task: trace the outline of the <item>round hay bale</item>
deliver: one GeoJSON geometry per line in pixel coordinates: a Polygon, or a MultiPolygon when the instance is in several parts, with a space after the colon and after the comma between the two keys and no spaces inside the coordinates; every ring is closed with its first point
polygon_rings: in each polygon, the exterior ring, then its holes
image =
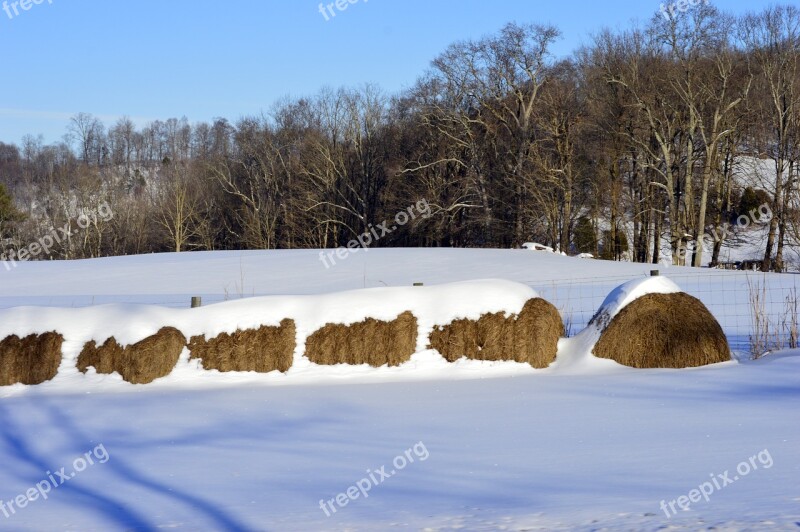
{"type": "Polygon", "coordinates": [[[408,361],[415,352],[418,332],[417,319],[410,311],[402,312],[395,320],[389,322],[368,318],[363,321],[349,325],[337,324],[327,324],[307,337],[305,355],[311,362],[322,365],[348,364],[353,365],[367,364],[374,367],[389,366],[397,366],[408,361]]]}
{"type": "Polygon", "coordinates": [[[555,361],[558,341],[564,333],[563,321],[558,311],[553,305],[541,298],[529,299],[519,314],[508,316],[503,312],[486,314],[475,320],[461,319],[455,320],[448,325],[435,327],[430,336],[429,348],[435,349],[449,361],[453,362],[463,357],[475,360],[494,361],[514,361],[529,364],[535,368],[545,368],[555,361]]]}
{"type": "Polygon", "coordinates": [[[651,293],[637,298],[622,308],[605,326],[593,350],[594,356],[613,360],[623,365],[638,368],[678,368],[695,367],[731,360],[729,345],[720,325],[701,301],[684,292],[663,294],[651,293]]]}
{"type": "Polygon", "coordinates": [[[204,335],[192,337],[188,346],[191,352],[190,359],[200,359],[204,369],[225,372],[250,372],[267,373],[273,371],[285,372],[291,369],[296,342],[296,323],[290,319],[283,319],[279,326],[262,326],[257,329],[237,330],[233,334],[223,333],[213,338],[206,340],[204,335]]]}
{"type": "Polygon", "coordinates": [[[55,332],[50,332],[39,335],[32,334],[23,338],[12,335],[0,341],[0,386],[16,384],[36,385],[53,379],[56,375],[62,359],[62,353],[61,349],[64,339],[62,335],[55,332]]]}
{"type": "Polygon", "coordinates": [[[113,336],[98,348],[94,340],[86,343],[78,358],[77,367],[84,374],[90,366],[94,367],[97,373],[108,374],[115,372],[119,373],[125,381],[135,384],[147,384],[172,372],[186,344],[186,339],[180,331],[172,327],[164,327],[155,334],[134,344],[121,347],[113,336]]]}

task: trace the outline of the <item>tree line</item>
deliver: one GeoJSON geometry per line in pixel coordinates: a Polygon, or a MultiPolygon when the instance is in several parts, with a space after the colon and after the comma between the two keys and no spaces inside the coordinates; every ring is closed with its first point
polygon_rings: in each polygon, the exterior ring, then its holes
{"type": "Polygon", "coordinates": [[[281,100],[265,115],[192,124],[185,118],[156,121],[140,128],[125,117],[110,125],[85,112],[73,117],[63,142],[45,145],[40,137],[25,136],[20,145],[0,143],[0,238],[6,248],[20,247],[104,204],[114,212],[110,220],[96,220],[56,246],[47,258],[78,258],[188,250],[326,248],[341,246],[421,200],[431,206],[431,216],[414,220],[375,244],[381,246],[513,248],[533,239],[568,253],[586,252],[612,259],[656,263],[670,257],[674,264],[698,265],[719,261],[724,239],[715,240],[707,252],[698,243],[705,234],[729,234],[723,228],[762,203],[773,212],[764,244],[762,269],[785,269],[786,250],[799,240],[797,168],[800,155],[800,9],[783,4],[737,18],[703,3],[684,12],[656,13],[649,22],[623,30],[601,30],[588,45],[561,59],[550,52],[561,33],[550,25],[510,23],[495,34],[450,45],[412,87],[392,96],[373,86],[321,90],[315,96],[281,100]]]}

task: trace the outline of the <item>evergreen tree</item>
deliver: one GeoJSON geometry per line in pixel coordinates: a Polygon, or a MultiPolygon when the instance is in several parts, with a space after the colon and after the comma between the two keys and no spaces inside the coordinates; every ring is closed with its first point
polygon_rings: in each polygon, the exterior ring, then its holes
{"type": "Polygon", "coordinates": [[[596,253],[597,247],[597,235],[590,219],[585,216],[581,216],[577,222],[573,233],[574,245],[579,253],[596,253]]]}
{"type": "Polygon", "coordinates": [[[0,238],[6,238],[9,225],[14,222],[21,221],[25,216],[14,206],[13,199],[4,185],[0,182],[0,238]]]}

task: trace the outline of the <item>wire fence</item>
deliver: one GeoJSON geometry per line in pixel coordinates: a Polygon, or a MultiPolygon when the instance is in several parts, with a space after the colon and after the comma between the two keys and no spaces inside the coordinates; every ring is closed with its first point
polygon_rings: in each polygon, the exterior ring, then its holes
{"type": "MultiPolygon", "coordinates": [[[[798,346],[798,275],[751,272],[726,272],[705,269],[690,273],[667,269],[660,273],[672,280],[687,293],[701,300],[720,323],[734,351],[758,355],[771,350],[798,346]]],[[[568,336],[572,336],[585,328],[611,291],[618,286],[633,279],[631,275],[620,276],[524,280],[516,280],[530,286],[559,309],[564,319],[568,336]]],[[[29,305],[71,307],[82,307],[106,304],[154,304],[174,308],[187,308],[193,296],[201,296],[203,305],[244,298],[276,295],[275,293],[250,293],[163,294],[60,296],[0,296],[0,309],[29,305]]]]}
{"type": "MultiPolygon", "coordinates": [[[[706,270],[702,273],[662,272],[684,291],[702,301],[720,323],[734,351],[749,352],[757,356],[767,351],[797,346],[798,276],[794,274],[766,274],[758,272],[717,272],[706,270]]],[[[577,279],[563,279],[523,281],[556,306],[562,314],[570,337],[585,328],[611,291],[622,283],[631,280],[631,276],[614,276],[577,279]]]]}
{"type": "Polygon", "coordinates": [[[22,306],[34,306],[76,308],[110,304],[137,305],[155,305],[176,309],[189,307],[193,297],[201,297],[203,306],[239,299],[277,295],[284,294],[250,292],[244,295],[237,295],[213,293],[183,293],[165,294],[161,293],[83,295],[45,296],[0,296],[0,309],[5,309],[22,306]]]}

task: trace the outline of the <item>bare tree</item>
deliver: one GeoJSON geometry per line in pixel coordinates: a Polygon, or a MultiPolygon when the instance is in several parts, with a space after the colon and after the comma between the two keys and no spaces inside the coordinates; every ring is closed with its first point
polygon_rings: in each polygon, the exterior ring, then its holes
{"type": "Polygon", "coordinates": [[[87,113],[79,113],[71,118],[70,122],[69,131],[70,137],[78,143],[79,150],[84,164],[88,164],[91,162],[100,163],[102,156],[104,126],[101,121],[92,115],[87,113]]]}
{"type": "Polygon", "coordinates": [[[788,178],[793,138],[797,134],[796,109],[800,104],[800,89],[797,82],[800,71],[800,10],[794,6],[786,5],[766,8],[761,14],[752,14],[743,18],[740,25],[741,38],[748,49],[751,68],[756,76],[759,90],[755,93],[766,96],[757,104],[763,116],[771,126],[773,136],[769,141],[768,151],[775,164],[775,180],[772,207],[774,215],[770,222],[762,268],[764,272],[772,268],[773,252],[776,248],[775,267],[779,270],[783,270],[783,251],[785,232],[785,216],[786,198],[792,193],[788,186],[793,182],[788,178]]]}

